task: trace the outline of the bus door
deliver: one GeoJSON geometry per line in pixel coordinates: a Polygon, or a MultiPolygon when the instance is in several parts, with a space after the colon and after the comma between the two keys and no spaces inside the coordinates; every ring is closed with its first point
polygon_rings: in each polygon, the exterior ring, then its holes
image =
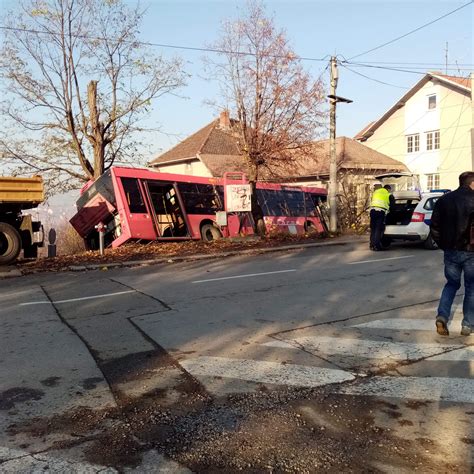
{"type": "Polygon", "coordinates": [[[153,181],[146,181],[145,185],[152,210],[153,210],[155,226],[161,238],[170,238],[189,239],[190,235],[188,227],[182,207],[173,183],[153,181]]]}
{"type": "Polygon", "coordinates": [[[126,238],[149,240],[154,240],[156,237],[156,232],[148,209],[146,205],[142,186],[137,178],[125,177],[121,177],[120,180],[122,186],[118,188],[120,197],[123,202],[123,209],[119,209],[120,217],[125,228],[124,236],[129,236],[126,238]]]}

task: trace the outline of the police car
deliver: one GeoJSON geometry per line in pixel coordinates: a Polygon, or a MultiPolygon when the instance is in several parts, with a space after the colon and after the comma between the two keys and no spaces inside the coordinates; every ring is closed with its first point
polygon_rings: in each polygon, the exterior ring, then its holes
{"type": "Polygon", "coordinates": [[[392,193],[395,199],[390,211],[386,217],[386,226],[382,243],[384,247],[388,247],[393,240],[417,241],[423,244],[426,249],[437,249],[437,245],[432,238],[430,231],[431,216],[436,202],[447,190],[434,190],[425,193],[421,193],[415,176],[410,173],[393,173],[375,177],[384,185],[389,183],[392,187],[392,193]]]}

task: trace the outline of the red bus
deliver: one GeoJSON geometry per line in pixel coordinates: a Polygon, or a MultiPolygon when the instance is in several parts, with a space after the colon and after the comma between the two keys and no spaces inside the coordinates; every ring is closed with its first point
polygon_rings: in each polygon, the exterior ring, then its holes
{"type": "MultiPolygon", "coordinates": [[[[115,247],[129,241],[180,240],[200,239],[208,241],[223,237],[233,237],[253,234],[253,221],[251,213],[226,212],[226,186],[232,184],[245,184],[247,178],[241,173],[229,173],[223,178],[211,178],[155,172],[151,170],[121,167],[112,167],[93,183],[84,187],[77,202],[77,212],[70,222],[76,230],[85,240],[88,249],[97,249],[99,240],[96,226],[102,223],[105,227],[105,245],[115,247]]],[[[299,234],[310,231],[321,232],[325,230],[319,210],[319,205],[326,200],[326,190],[321,188],[309,188],[260,183],[257,186],[257,198],[267,230],[277,229],[295,234],[299,234]]]]}

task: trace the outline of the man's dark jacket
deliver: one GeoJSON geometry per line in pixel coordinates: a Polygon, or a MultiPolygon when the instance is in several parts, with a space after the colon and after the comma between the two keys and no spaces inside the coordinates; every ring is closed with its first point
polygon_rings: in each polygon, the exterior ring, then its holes
{"type": "Polygon", "coordinates": [[[462,186],[456,190],[448,193],[439,198],[435,205],[432,215],[431,222],[431,233],[433,238],[440,248],[444,250],[474,250],[470,244],[471,225],[473,225],[474,211],[474,191],[468,186],[462,186]]]}

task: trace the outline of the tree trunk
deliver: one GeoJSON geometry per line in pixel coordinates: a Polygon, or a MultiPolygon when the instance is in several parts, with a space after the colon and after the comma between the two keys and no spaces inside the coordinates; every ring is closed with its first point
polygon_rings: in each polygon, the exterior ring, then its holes
{"type": "Polygon", "coordinates": [[[254,224],[254,231],[257,235],[261,236],[265,235],[266,231],[263,216],[264,216],[262,208],[259,202],[258,202],[256,185],[258,176],[258,169],[257,165],[253,159],[249,156],[247,159],[248,162],[249,174],[248,176],[251,187],[251,195],[252,213],[254,224]]]}
{"type": "Polygon", "coordinates": [[[100,115],[97,106],[97,81],[91,81],[88,85],[88,103],[89,107],[91,131],[90,140],[93,146],[94,154],[94,179],[100,178],[104,171],[105,147],[104,136],[104,127],[100,120],[100,115]]]}

